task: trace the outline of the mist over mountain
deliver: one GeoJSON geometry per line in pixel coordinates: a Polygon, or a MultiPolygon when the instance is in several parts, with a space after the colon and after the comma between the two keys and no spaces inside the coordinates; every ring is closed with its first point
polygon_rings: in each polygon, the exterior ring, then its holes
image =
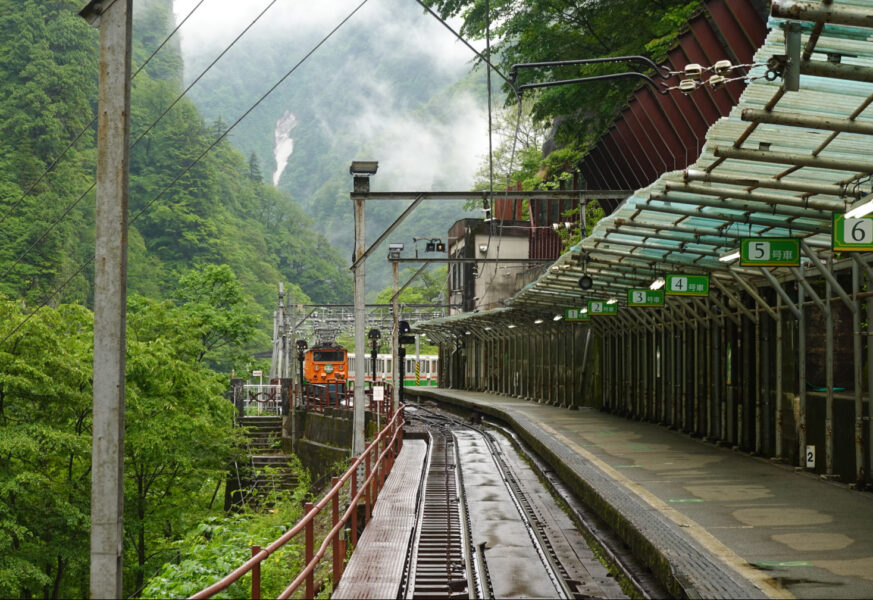
{"type": "MultiPolygon", "coordinates": [[[[289,193],[315,220],[315,227],[347,256],[351,256],[353,235],[348,166],[353,159],[379,160],[380,171],[372,180],[373,190],[455,190],[471,188],[475,172],[487,150],[487,91],[484,71],[471,72],[473,54],[413,1],[370,0],[332,37],[306,60],[235,129],[230,140],[248,156],[255,153],[267,179],[289,193]]],[[[358,4],[345,1],[317,7],[299,2],[275,4],[251,29],[193,88],[189,95],[207,119],[232,123],[299,61],[358,4]]],[[[204,4],[181,29],[181,45],[186,83],[192,81],[269,3],[264,1],[244,6],[212,0],[204,4]]],[[[449,225],[465,215],[461,202],[424,203],[391,238],[411,246],[413,236],[445,237],[449,225]]],[[[406,202],[371,202],[367,211],[367,238],[373,241],[404,207],[406,202]]],[[[390,282],[390,271],[380,250],[368,265],[368,290],[379,290],[390,282]]],[[[174,10],[178,21],[193,8],[193,0],[175,0],[174,10]]]]}

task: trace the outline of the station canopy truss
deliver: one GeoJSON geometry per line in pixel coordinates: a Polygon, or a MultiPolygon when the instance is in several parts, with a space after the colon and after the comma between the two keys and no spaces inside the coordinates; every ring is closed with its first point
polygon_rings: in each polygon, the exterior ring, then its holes
{"type": "MultiPolygon", "coordinates": [[[[539,278],[505,301],[503,308],[418,322],[415,327],[439,339],[511,326],[530,326],[535,320],[549,323],[569,309],[584,307],[588,300],[616,300],[620,306],[626,305],[628,288],[647,288],[668,273],[709,274],[711,289],[747,290],[819,273],[832,252],[833,217],[873,199],[871,181],[873,168],[873,10],[869,0],[842,0],[831,3],[774,0],[767,38],[756,54],[748,85],[733,110],[709,128],[701,157],[686,170],[667,172],[650,185],[635,192],[598,223],[592,234],[557,259],[539,278]],[[739,267],[739,260],[722,260],[739,249],[741,238],[801,238],[801,267],[739,267]],[[799,91],[785,91],[781,77],[766,77],[768,61],[786,53],[786,28],[800,29],[801,53],[799,91]],[[591,288],[583,291],[577,283],[584,273],[593,279],[591,288]]],[[[703,86],[691,93],[706,94],[710,91],[703,86]]]]}

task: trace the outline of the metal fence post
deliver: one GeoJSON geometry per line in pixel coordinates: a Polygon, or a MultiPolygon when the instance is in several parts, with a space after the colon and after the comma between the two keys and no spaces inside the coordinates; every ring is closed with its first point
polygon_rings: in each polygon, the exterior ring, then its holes
{"type": "MultiPolygon", "coordinates": [[[[314,554],[314,519],[310,519],[307,523],[305,529],[305,544],[304,561],[307,566],[312,562],[314,554]]],[[[314,598],[314,569],[306,576],[305,598],[314,598]]],[[[314,508],[314,504],[310,502],[306,502],[304,509],[304,515],[309,515],[314,508]]]]}
{"type": "MultiPolygon", "coordinates": [[[[259,600],[261,597],[260,592],[261,580],[260,563],[256,563],[252,569],[251,594],[252,600],[259,600]]],[[[251,545],[251,554],[254,558],[261,550],[260,545],[251,545]]]]}

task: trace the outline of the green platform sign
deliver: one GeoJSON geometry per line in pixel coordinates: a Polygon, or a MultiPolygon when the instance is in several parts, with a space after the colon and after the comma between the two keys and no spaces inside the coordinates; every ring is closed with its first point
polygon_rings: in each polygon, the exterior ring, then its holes
{"type": "Polygon", "coordinates": [[[741,238],[741,247],[740,266],[800,266],[800,246],[799,239],[794,238],[761,237],[759,238],[741,238]]]}
{"type": "Polygon", "coordinates": [[[842,215],[835,215],[833,217],[832,240],[832,250],[837,251],[873,251],[873,215],[849,219],[842,215]]]}
{"type": "Polygon", "coordinates": [[[571,309],[565,309],[564,320],[573,322],[580,321],[589,321],[590,317],[588,313],[582,311],[585,309],[578,309],[575,308],[571,309]]]}
{"type": "Polygon", "coordinates": [[[709,296],[709,275],[701,275],[668,274],[665,278],[666,283],[665,288],[666,295],[691,296],[709,296]]]}
{"type": "Polygon", "coordinates": [[[665,295],[663,290],[639,289],[629,289],[627,293],[627,305],[630,307],[663,307],[665,304],[665,295]]]}
{"type": "Polygon", "coordinates": [[[618,304],[609,304],[605,301],[588,301],[588,315],[616,315],[618,311],[618,304]]]}

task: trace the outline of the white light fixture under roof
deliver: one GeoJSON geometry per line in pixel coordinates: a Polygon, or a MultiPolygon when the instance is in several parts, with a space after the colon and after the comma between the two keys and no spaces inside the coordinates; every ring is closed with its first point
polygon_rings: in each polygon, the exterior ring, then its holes
{"type": "Polygon", "coordinates": [[[563,315],[555,315],[555,317],[553,317],[553,321],[560,321],[563,317],[563,315]]]}
{"type": "Polygon", "coordinates": [[[509,324],[507,327],[510,329],[512,329],[516,327],[516,325],[514,324],[509,324]]]}
{"type": "Polygon", "coordinates": [[[582,314],[584,314],[588,313],[588,309],[589,308],[585,307],[580,310],[581,315],[582,314]]]}
{"type": "Polygon", "coordinates": [[[739,258],[740,258],[740,250],[733,250],[728,253],[720,256],[718,260],[722,262],[730,262],[739,258]]]}
{"type": "Polygon", "coordinates": [[[534,322],[534,324],[538,325],[543,323],[543,319],[536,319],[534,322]]]}
{"type": "Polygon", "coordinates": [[[617,298],[611,298],[606,301],[606,304],[611,305],[619,303],[617,298]]]}
{"type": "Polygon", "coordinates": [[[863,197],[858,205],[854,207],[845,214],[845,218],[850,219],[863,217],[873,212],[873,192],[863,197]]]}
{"type": "Polygon", "coordinates": [[[664,287],[665,283],[665,279],[663,277],[659,277],[654,280],[650,286],[649,286],[651,290],[658,290],[664,287]]]}

